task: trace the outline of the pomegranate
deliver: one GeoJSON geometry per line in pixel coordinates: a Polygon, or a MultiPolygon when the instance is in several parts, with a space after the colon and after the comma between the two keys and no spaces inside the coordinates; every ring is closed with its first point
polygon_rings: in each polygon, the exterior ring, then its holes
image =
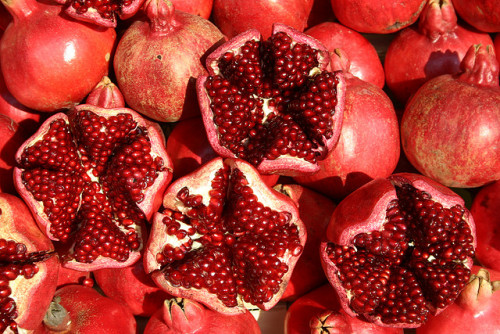
{"type": "Polygon", "coordinates": [[[345,312],[382,326],[411,328],[422,326],[431,314],[438,314],[454,301],[468,281],[476,244],[474,221],[462,198],[444,186],[427,177],[418,174],[398,173],[386,178],[377,178],[353,192],[338,204],[331,218],[326,234],[326,239],[321,246],[321,258],[325,272],[332,286],[336,289],[345,312]]]}
{"type": "MultiPolygon", "coordinates": [[[[166,146],[167,151],[173,162],[174,169],[173,180],[190,173],[205,163],[218,156],[210,145],[206,134],[202,119],[198,117],[178,122],[168,137],[166,146]]],[[[279,175],[273,174],[261,175],[266,184],[270,186],[275,185],[279,178],[279,175]]]]}
{"type": "Polygon", "coordinates": [[[123,95],[117,86],[110,80],[108,76],[104,76],[98,84],[94,88],[87,97],[85,103],[107,109],[114,108],[121,108],[125,107],[125,103],[123,95]]]}
{"type": "Polygon", "coordinates": [[[21,131],[17,123],[12,119],[4,114],[0,114],[0,192],[16,194],[13,181],[13,169],[15,165],[15,159],[14,155],[17,150],[24,142],[27,138],[21,131]]]}
{"type": "Polygon", "coordinates": [[[0,44],[1,67],[6,86],[15,99],[28,108],[45,112],[53,112],[60,109],[70,108],[80,102],[95,86],[108,71],[109,62],[116,35],[114,29],[99,28],[68,19],[62,14],[59,6],[46,4],[35,0],[16,0],[3,2],[14,18],[3,34],[0,44]]]}
{"type": "Polygon", "coordinates": [[[349,73],[380,88],[384,88],[385,80],[384,69],[374,46],[362,35],[354,30],[335,22],[325,22],[309,28],[305,33],[319,40],[332,54],[335,49],[342,49],[350,61],[349,73]]]}
{"type": "Polygon", "coordinates": [[[192,299],[202,303],[214,310],[226,314],[244,313],[252,305],[264,310],[272,308],[281,298],[306,241],[306,231],[296,206],[290,198],[265,185],[256,169],[245,161],[238,159],[223,159],[219,157],[210,161],[195,171],[175,181],[167,188],[163,201],[164,210],[153,217],[153,224],[144,259],[145,269],[157,284],[173,296],[192,299]]]}
{"type": "Polygon", "coordinates": [[[198,77],[197,84],[199,102],[208,138],[214,150],[223,157],[237,157],[248,161],[264,174],[297,175],[319,171],[318,161],[323,159],[338,140],[342,123],[344,99],[344,81],[342,72],[328,72],[329,58],[328,51],[316,40],[290,27],[280,24],[274,24],[273,34],[268,40],[264,41],[257,30],[253,29],[239,35],[221,46],[208,56],[206,64],[210,75],[198,77]]]}
{"type": "Polygon", "coordinates": [[[214,0],[170,0],[177,10],[178,10],[192,14],[197,15],[205,19],[209,19],[211,14],[214,0]]]}
{"type": "Polygon", "coordinates": [[[86,280],[92,280],[91,276],[91,272],[85,271],[81,271],[68,268],[61,265],[59,269],[57,283],[57,288],[59,288],[68,285],[77,284],[86,285],[86,280]]]}
{"type": "Polygon", "coordinates": [[[124,108],[107,109],[84,104],[76,107],[67,114],[58,113],[49,118],[36,133],[20,147],[16,155],[18,166],[14,170],[15,186],[32,211],[40,227],[49,238],[61,242],[64,249],[63,265],[73,269],[88,271],[106,267],[122,267],[130,265],[138,260],[146,236],[145,223],[160,206],[163,192],[171,178],[171,162],[165,150],[163,133],[157,124],[146,120],[130,109],[124,108]]]}
{"type": "Polygon", "coordinates": [[[500,104],[499,65],[491,45],[487,46],[474,45],[470,47],[461,64],[461,73],[457,75],[442,75],[428,81],[416,92],[406,105],[401,124],[401,138],[403,148],[408,159],[417,170],[445,185],[458,188],[478,187],[492,181],[500,179],[500,147],[498,143],[500,139],[500,104]]]}
{"type": "Polygon", "coordinates": [[[406,0],[402,1],[382,0],[377,1],[367,0],[331,0],[332,8],[336,18],[344,25],[357,31],[364,33],[387,34],[400,30],[412,24],[417,21],[418,17],[424,6],[426,0],[406,0]]]}
{"type": "Polygon", "coordinates": [[[299,216],[304,223],[307,233],[307,239],[303,253],[297,262],[281,300],[289,302],[295,300],[299,297],[319,286],[327,281],[318,254],[320,243],[323,237],[336,204],[330,199],[314,191],[299,185],[293,184],[277,184],[274,189],[286,195],[292,199],[297,206],[299,211],[299,216]]]}
{"type": "Polygon", "coordinates": [[[215,23],[224,34],[230,39],[250,29],[257,29],[262,35],[264,39],[268,39],[274,32],[273,27],[273,23],[278,22],[287,25],[299,31],[303,31],[306,28],[308,19],[313,5],[313,0],[265,0],[249,1],[227,0],[214,0],[212,15],[215,23]]]}
{"type": "Polygon", "coordinates": [[[32,330],[41,323],[55,291],[59,265],[51,241],[40,232],[29,210],[22,200],[12,194],[0,193],[0,255],[2,263],[0,267],[0,332],[9,331],[14,334],[25,330],[32,330]]]}
{"type": "Polygon", "coordinates": [[[426,324],[416,330],[416,334],[451,333],[455,334],[476,333],[487,333],[496,334],[500,333],[500,318],[498,314],[500,307],[500,288],[500,272],[490,270],[480,267],[474,267],[475,274],[472,275],[469,282],[455,302],[440,314],[430,318],[426,324]]]}
{"type": "Polygon", "coordinates": [[[249,311],[236,315],[225,315],[206,308],[202,305],[193,300],[178,298],[172,298],[165,301],[162,308],[157,311],[149,320],[144,330],[144,334],[219,334],[223,333],[240,334],[260,334],[261,332],[258,323],[249,311]]]}
{"type": "Polygon", "coordinates": [[[149,275],[146,274],[144,270],[143,261],[137,261],[134,265],[122,268],[114,268],[100,269],[93,272],[96,282],[105,295],[125,306],[135,315],[146,317],[152,316],[156,311],[162,307],[164,300],[172,297],[155,284],[149,275]]]}
{"type": "Polygon", "coordinates": [[[372,84],[355,77],[350,71],[349,57],[342,50],[336,49],[332,55],[332,66],[337,69],[341,69],[345,73],[346,91],[343,126],[338,143],[323,161],[318,162],[321,171],[311,175],[299,176],[294,178],[298,183],[314,189],[332,198],[341,199],[370,180],[379,177],[387,177],[395,170],[400,154],[399,126],[393,104],[383,90],[372,84]]]}
{"type": "Polygon", "coordinates": [[[488,34],[478,32],[467,27],[457,24],[457,18],[451,0],[428,0],[419,18],[418,26],[411,26],[401,30],[392,41],[387,51],[384,65],[386,76],[387,85],[397,99],[403,103],[425,82],[432,78],[444,74],[456,74],[460,72],[460,63],[471,45],[475,44],[492,45],[492,38],[488,34]]]}
{"type": "Polygon", "coordinates": [[[496,0],[453,0],[453,3],[460,17],[475,28],[485,32],[500,32],[500,9],[496,0]]]}
{"type": "Polygon", "coordinates": [[[338,297],[335,291],[331,285],[325,284],[304,295],[292,303],[288,309],[285,318],[285,334],[355,334],[402,334],[404,329],[398,328],[389,328],[378,326],[372,323],[360,320],[345,313],[340,305],[338,297]]]}
{"type": "Polygon", "coordinates": [[[157,0],[147,0],[143,6],[148,19],[138,19],[126,30],[117,47],[113,63],[118,85],[128,105],[133,109],[155,120],[163,122],[172,122],[199,115],[199,108],[197,103],[195,87],[195,78],[202,74],[206,73],[202,63],[202,58],[213,46],[224,38],[222,34],[211,22],[198,16],[175,10],[174,6],[169,1],[157,0]]]}
{"type": "Polygon", "coordinates": [[[83,0],[52,0],[55,2],[64,5],[64,12],[71,17],[77,20],[90,23],[93,25],[110,28],[116,28],[118,18],[124,20],[132,17],[139,11],[145,0],[115,0],[111,1],[83,0]]]}
{"type": "Polygon", "coordinates": [[[477,233],[477,242],[476,257],[482,265],[500,272],[500,216],[496,213],[500,207],[500,181],[497,181],[480,189],[473,199],[472,205],[470,210],[475,220],[477,233]]]}
{"type": "Polygon", "coordinates": [[[93,288],[81,285],[68,285],[58,289],[55,293],[49,308],[41,325],[32,334],[72,333],[87,334],[101,333],[114,334],[136,334],[136,321],[133,315],[126,307],[111,299],[101,295],[93,288]]]}

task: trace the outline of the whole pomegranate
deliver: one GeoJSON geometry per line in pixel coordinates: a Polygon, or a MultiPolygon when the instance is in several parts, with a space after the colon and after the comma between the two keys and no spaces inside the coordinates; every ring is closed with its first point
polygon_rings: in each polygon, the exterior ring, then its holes
{"type": "Polygon", "coordinates": [[[456,8],[457,12],[461,18],[474,27],[485,32],[500,32],[500,9],[496,0],[453,0],[453,3],[456,8]]]}
{"type": "Polygon", "coordinates": [[[336,49],[342,49],[350,61],[349,73],[380,88],[384,88],[385,80],[384,69],[374,46],[361,34],[341,24],[334,22],[325,22],[309,28],[304,33],[317,39],[328,49],[331,54],[336,49]]]}
{"type": "Polygon", "coordinates": [[[498,317],[498,312],[500,308],[500,272],[480,267],[473,267],[474,273],[470,278],[469,282],[455,302],[437,316],[429,318],[428,322],[416,330],[416,334],[432,334],[436,333],[447,334],[486,333],[496,334],[500,333],[500,317],[498,317]]]}
{"type": "Polygon", "coordinates": [[[412,24],[417,21],[418,17],[424,6],[426,0],[405,0],[401,1],[383,0],[374,1],[370,0],[331,0],[331,4],[336,18],[344,25],[357,31],[364,33],[387,34],[400,30],[412,24]]]}
{"type": "Polygon", "coordinates": [[[227,0],[214,0],[212,19],[219,28],[228,38],[232,38],[250,29],[257,29],[266,40],[271,36],[274,23],[278,22],[289,26],[297,30],[302,31],[306,28],[308,19],[313,5],[313,0],[261,0],[249,1],[227,0]]]}
{"type": "Polygon", "coordinates": [[[171,2],[160,0],[147,0],[143,8],[147,18],[137,18],[124,33],[117,47],[113,64],[118,85],[128,105],[133,109],[155,120],[163,122],[172,122],[200,115],[196,97],[195,79],[206,72],[202,62],[206,53],[220,41],[224,39],[222,33],[209,21],[198,16],[175,10],[171,2]]]}
{"type": "Polygon", "coordinates": [[[54,253],[54,248],[50,240],[41,233],[25,203],[16,196],[0,192],[0,257],[1,261],[0,272],[0,333],[9,332],[16,333],[35,329],[42,321],[56,288],[59,265],[58,260],[54,253]]]}
{"type": "Polygon", "coordinates": [[[81,334],[93,334],[97,333],[118,334],[136,334],[136,321],[132,313],[124,306],[115,301],[100,294],[93,288],[81,285],[68,285],[58,289],[55,293],[42,323],[33,333],[34,334],[76,333],[81,334]]]}
{"type": "Polygon", "coordinates": [[[387,51],[384,65],[387,85],[396,98],[403,104],[425,82],[437,76],[444,74],[456,74],[460,72],[460,63],[471,45],[475,44],[492,45],[492,38],[487,33],[482,33],[457,23],[457,17],[451,0],[427,0],[424,9],[421,14],[417,25],[408,27],[400,31],[392,41],[387,51]]]}
{"type": "Polygon", "coordinates": [[[422,326],[431,315],[437,314],[453,303],[467,283],[470,275],[476,242],[474,221],[462,198],[444,186],[427,177],[418,174],[400,173],[388,177],[375,179],[353,192],[338,204],[331,218],[320,252],[324,270],[332,286],[337,290],[344,312],[382,326],[411,328],[422,326]]]}
{"type": "Polygon", "coordinates": [[[316,174],[295,177],[294,180],[300,184],[314,189],[335,199],[341,199],[370,180],[379,177],[387,177],[395,170],[400,154],[399,126],[393,104],[389,98],[382,89],[353,75],[350,71],[350,60],[343,50],[337,49],[332,53],[332,67],[343,71],[345,78],[345,92],[346,96],[342,129],[338,143],[325,159],[318,162],[320,169],[316,174]]]}
{"type": "Polygon", "coordinates": [[[144,334],[220,334],[224,333],[239,334],[260,334],[261,332],[258,324],[252,314],[248,311],[244,313],[235,315],[225,315],[207,308],[193,300],[178,298],[166,299],[162,307],[150,318],[144,330],[144,334]]]}
{"type": "Polygon", "coordinates": [[[251,29],[223,44],[207,57],[206,65],[209,73],[197,78],[198,98],[208,139],[213,148],[220,156],[242,159],[252,163],[262,174],[299,175],[319,171],[318,161],[323,160],[338,140],[342,123],[344,103],[344,79],[341,72],[329,72],[329,51],[315,39],[288,26],[278,23],[273,25],[272,37],[264,41],[258,30],[251,29]]]}
{"type": "Polygon", "coordinates": [[[58,113],[49,118],[36,133],[21,146],[16,154],[17,166],[14,170],[15,186],[32,211],[41,229],[53,240],[60,242],[63,264],[70,268],[87,271],[108,267],[125,267],[139,260],[140,252],[147,237],[145,224],[160,207],[163,192],[172,178],[171,168],[172,164],[165,150],[165,139],[161,129],[157,124],[144,119],[139,114],[128,108],[103,108],[83,103],[66,113],[58,113]]]}
{"type": "Polygon", "coordinates": [[[476,223],[477,243],[476,256],[481,264],[500,272],[500,217],[497,213],[498,208],[500,208],[500,181],[497,181],[480,189],[474,198],[470,209],[476,223]]]}
{"type": "Polygon", "coordinates": [[[61,109],[68,109],[81,102],[108,71],[109,63],[116,36],[114,29],[100,28],[69,19],[61,12],[61,7],[56,5],[50,5],[34,0],[3,1],[14,19],[5,30],[0,43],[1,68],[6,86],[15,99],[27,107],[38,111],[51,112],[61,109]]]}
{"type": "Polygon", "coordinates": [[[491,45],[475,45],[470,47],[461,64],[461,73],[454,75],[446,74],[427,81],[413,96],[406,105],[401,123],[401,142],[407,158],[417,170],[445,185],[452,187],[478,187],[490,182],[500,179],[500,147],[498,143],[500,139],[500,104],[499,65],[491,45]]]}
{"type": "Polygon", "coordinates": [[[296,206],[290,198],[274,190],[265,184],[257,170],[245,161],[238,159],[223,159],[219,157],[210,161],[195,171],[173,182],[166,190],[163,200],[164,210],[155,215],[144,258],[145,271],[151,274],[156,284],[174,296],[193,299],[220,313],[229,314],[245,313],[249,307],[268,310],[279,302],[306,242],[306,231],[296,206]]]}

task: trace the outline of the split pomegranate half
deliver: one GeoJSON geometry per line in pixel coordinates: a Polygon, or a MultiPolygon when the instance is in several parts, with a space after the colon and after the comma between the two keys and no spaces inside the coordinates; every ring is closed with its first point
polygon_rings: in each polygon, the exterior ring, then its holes
{"type": "Polygon", "coordinates": [[[195,171],[173,182],[166,191],[163,201],[164,211],[154,216],[152,229],[145,255],[145,269],[157,284],[173,296],[194,299],[221,313],[228,314],[245,313],[247,308],[270,309],[278,302],[285,289],[297,261],[303,250],[306,239],[306,230],[299,216],[297,208],[291,199],[266,185],[255,168],[241,159],[224,159],[219,157],[210,161],[195,171]]]}
{"type": "Polygon", "coordinates": [[[253,29],[238,35],[218,48],[207,57],[206,64],[209,76],[200,76],[197,80],[198,99],[209,141],[216,152],[223,157],[235,157],[248,161],[264,174],[297,175],[319,171],[317,160],[323,160],[338,140],[342,123],[344,99],[344,80],[342,72],[329,72],[330,57],[327,49],[315,39],[283,24],[274,24],[272,36],[264,42],[258,30],[253,29]]]}
{"type": "Polygon", "coordinates": [[[76,107],[66,114],[58,113],[49,118],[33,136],[20,147],[16,155],[17,166],[14,171],[15,184],[18,191],[30,208],[40,227],[50,239],[61,242],[67,253],[63,257],[64,266],[74,269],[83,270],[128,266],[138,260],[146,235],[145,224],[160,207],[163,192],[171,179],[171,161],[166,152],[164,135],[158,124],[146,120],[136,112],[126,108],[114,108],[110,109],[84,104],[76,107]]]}
{"type": "Polygon", "coordinates": [[[382,326],[395,327],[418,327],[426,321],[429,315],[439,313],[454,301],[469,280],[475,246],[475,228],[472,216],[465,207],[463,199],[447,188],[430,179],[417,174],[401,173],[392,175],[387,179],[375,179],[346,197],[336,208],[327,229],[327,240],[321,244],[322,263],[329,280],[338,292],[342,305],[347,313],[382,326]]]}

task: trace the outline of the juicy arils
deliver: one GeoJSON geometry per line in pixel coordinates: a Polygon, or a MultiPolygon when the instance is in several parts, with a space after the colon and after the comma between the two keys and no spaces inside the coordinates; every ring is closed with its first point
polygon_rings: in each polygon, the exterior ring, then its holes
{"type": "Polygon", "coordinates": [[[332,285],[336,288],[346,312],[383,326],[404,327],[418,327],[427,320],[429,314],[437,314],[453,302],[468,282],[475,245],[475,231],[473,219],[460,197],[447,188],[423,176],[405,173],[392,175],[389,179],[377,179],[360,188],[342,201],[334,212],[327,231],[327,241],[322,244],[321,250],[323,266],[332,285]]]}
{"type": "Polygon", "coordinates": [[[282,24],[274,24],[272,36],[264,42],[257,30],[250,30],[235,37],[221,46],[208,56],[206,64],[210,76],[200,76],[197,81],[198,98],[209,140],[215,151],[220,155],[226,157],[238,157],[251,163],[262,173],[268,174],[273,173],[292,175],[316,172],[319,168],[316,161],[323,159],[338,140],[343,116],[344,92],[344,84],[342,72],[328,72],[329,60],[328,51],[315,39],[282,24]]]}
{"type": "Polygon", "coordinates": [[[245,312],[247,306],[267,310],[274,306],[280,299],[305,244],[306,234],[303,223],[299,218],[297,208],[291,199],[265,185],[254,167],[242,160],[216,158],[192,173],[177,180],[166,190],[163,204],[166,210],[154,216],[151,234],[145,255],[145,268],[152,276],[156,283],[172,295],[196,300],[221,313],[232,314],[245,312]]]}
{"type": "Polygon", "coordinates": [[[163,134],[157,124],[149,122],[133,111],[125,108],[106,109],[88,105],[80,105],[66,115],[61,113],[52,116],[41,127],[17,152],[18,167],[15,171],[15,181],[17,189],[32,211],[42,229],[52,240],[61,241],[63,249],[68,251],[63,257],[65,265],[74,269],[89,270],[107,267],[121,267],[129,265],[139,259],[145,236],[144,224],[161,205],[161,195],[171,177],[171,162],[166,154],[163,134]]]}

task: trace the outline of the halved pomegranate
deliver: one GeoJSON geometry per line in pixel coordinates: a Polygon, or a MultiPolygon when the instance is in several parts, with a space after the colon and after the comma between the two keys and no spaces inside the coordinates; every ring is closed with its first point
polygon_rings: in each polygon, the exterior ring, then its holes
{"type": "Polygon", "coordinates": [[[324,159],[338,140],[342,123],[344,100],[344,79],[342,73],[328,71],[330,59],[327,49],[315,39],[283,24],[274,24],[272,36],[264,42],[258,30],[253,29],[238,35],[218,48],[207,57],[206,65],[209,75],[200,76],[197,81],[198,98],[209,141],[216,152],[223,157],[235,157],[248,161],[262,173],[267,174],[295,175],[319,171],[318,160],[324,159]]]}
{"type": "Polygon", "coordinates": [[[285,289],[297,261],[303,250],[306,239],[306,230],[295,205],[291,199],[266,185],[254,167],[240,159],[224,159],[217,157],[193,172],[173,182],[166,191],[163,201],[164,211],[154,215],[151,233],[144,257],[146,272],[151,273],[153,280],[171,295],[196,300],[219,312],[226,314],[245,313],[248,307],[268,310],[278,302],[285,289]]]}
{"type": "Polygon", "coordinates": [[[146,231],[144,225],[159,208],[163,192],[171,178],[171,162],[166,152],[164,135],[157,124],[146,120],[131,109],[123,108],[108,109],[85,104],[76,107],[67,114],[59,113],[49,118],[33,136],[20,147],[16,155],[18,166],[14,170],[15,186],[32,211],[39,225],[46,235],[53,240],[60,241],[67,252],[63,257],[64,266],[81,270],[93,270],[105,267],[122,267],[130,265],[139,259],[146,231]]]}
{"type": "Polygon", "coordinates": [[[394,327],[418,327],[424,323],[430,314],[438,314],[455,300],[468,281],[476,244],[474,221],[462,198],[447,188],[429,178],[417,174],[401,173],[392,175],[386,179],[375,179],[352,193],[339,204],[334,212],[326,233],[327,240],[321,244],[321,255],[323,266],[330,282],[337,290],[344,310],[349,314],[383,326],[394,327]]]}

